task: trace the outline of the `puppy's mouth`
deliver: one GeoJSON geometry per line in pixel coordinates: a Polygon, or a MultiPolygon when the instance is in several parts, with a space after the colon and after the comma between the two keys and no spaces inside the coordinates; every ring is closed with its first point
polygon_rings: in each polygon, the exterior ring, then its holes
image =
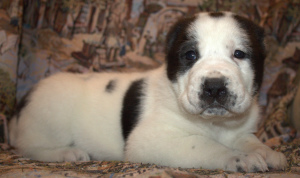
{"type": "Polygon", "coordinates": [[[202,113],[201,111],[200,115],[213,116],[225,116],[232,115],[233,113],[229,108],[221,104],[215,102],[202,108],[202,113]]]}

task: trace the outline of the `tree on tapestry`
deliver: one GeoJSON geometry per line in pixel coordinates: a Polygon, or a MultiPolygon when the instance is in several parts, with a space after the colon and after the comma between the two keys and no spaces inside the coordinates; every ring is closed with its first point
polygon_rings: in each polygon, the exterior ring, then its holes
{"type": "Polygon", "coordinates": [[[15,98],[16,89],[15,84],[11,79],[9,75],[10,74],[6,72],[0,68],[0,115],[1,113],[7,116],[12,116],[14,110],[15,98]]]}
{"type": "MultiPolygon", "coordinates": [[[[39,42],[39,38],[51,33],[53,38],[63,45],[71,45],[66,49],[57,47],[49,50],[49,47],[44,46],[44,49],[48,50],[49,55],[42,58],[45,60],[51,58],[52,69],[55,66],[61,67],[57,70],[68,70],[84,72],[84,68],[90,70],[100,71],[103,69],[119,67],[148,68],[152,68],[160,65],[163,58],[164,38],[169,27],[181,16],[187,13],[188,10],[197,8],[194,3],[194,8],[186,6],[182,3],[167,1],[125,0],[72,0],[52,1],[48,0],[30,1],[25,2],[24,7],[25,11],[24,20],[26,28],[34,29],[40,34],[35,41],[39,42]],[[54,65],[54,63],[63,60],[69,60],[69,65],[64,67],[60,64],[54,65]],[[49,31],[44,29],[50,29],[54,32],[49,31]],[[76,66],[76,63],[83,67],[76,66]]],[[[32,34],[33,38],[36,35],[32,34]]]]}
{"type": "Polygon", "coordinates": [[[95,22],[96,18],[94,16],[95,12],[104,10],[107,6],[107,0],[89,0],[91,1],[84,0],[63,0],[59,1],[55,0],[40,0],[36,1],[28,0],[24,2],[24,8],[26,13],[24,15],[24,21],[26,25],[31,28],[38,28],[36,29],[45,28],[52,28],[62,36],[72,38],[75,33],[85,32],[86,33],[94,32],[95,26],[95,22]],[[92,10],[89,10],[90,6],[92,6],[92,10]]]}
{"type": "Polygon", "coordinates": [[[20,32],[20,28],[22,12],[22,7],[20,7],[21,1],[19,0],[12,0],[10,1],[4,1],[0,3],[0,62],[0,143],[1,141],[1,134],[3,126],[3,118],[1,115],[4,115],[8,117],[12,116],[14,111],[16,88],[16,77],[18,53],[18,45],[20,38],[19,39],[20,32]]]}

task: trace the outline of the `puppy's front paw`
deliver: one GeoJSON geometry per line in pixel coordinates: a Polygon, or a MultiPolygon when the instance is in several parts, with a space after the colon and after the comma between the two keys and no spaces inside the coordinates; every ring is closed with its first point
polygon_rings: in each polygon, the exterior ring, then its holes
{"type": "Polygon", "coordinates": [[[90,159],[89,155],[85,152],[79,149],[73,148],[69,148],[71,149],[68,149],[62,152],[63,156],[63,161],[71,162],[78,161],[89,161],[90,159]]]}
{"type": "Polygon", "coordinates": [[[254,151],[257,153],[263,156],[267,164],[270,169],[284,170],[285,169],[287,165],[287,161],[285,155],[280,152],[273,151],[273,150],[268,147],[263,147],[256,150],[254,151]]]}
{"type": "Polygon", "coordinates": [[[242,153],[237,156],[231,157],[227,165],[225,165],[225,170],[236,172],[263,172],[268,171],[268,167],[265,161],[262,156],[257,153],[250,153],[248,154],[242,153]]]}

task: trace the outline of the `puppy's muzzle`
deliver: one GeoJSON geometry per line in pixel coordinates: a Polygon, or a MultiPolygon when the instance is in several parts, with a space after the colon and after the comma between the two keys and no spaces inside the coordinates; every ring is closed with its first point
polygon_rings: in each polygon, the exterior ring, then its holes
{"type": "Polygon", "coordinates": [[[202,86],[202,91],[200,95],[200,99],[204,102],[207,107],[220,107],[224,106],[227,102],[228,98],[228,90],[226,86],[226,83],[225,78],[221,77],[223,78],[206,78],[203,83],[202,86]]]}

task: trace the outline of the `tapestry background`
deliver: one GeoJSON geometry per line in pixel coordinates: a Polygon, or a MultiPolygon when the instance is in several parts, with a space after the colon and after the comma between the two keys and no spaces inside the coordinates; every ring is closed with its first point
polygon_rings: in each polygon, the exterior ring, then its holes
{"type": "Polygon", "coordinates": [[[51,177],[123,177],[127,176],[162,177],[210,177],[299,177],[300,171],[300,92],[297,88],[300,80],[300,0],[152,0],[0,0],[0,175],[6,177],[40,177],[44,176],[51,177]],[[8,145],[7,134],[7,122],[12,116],[16,108],[17,104],[28,90],[41,79],[60,71],[65,71],[77,73],[116,71],[143,71],[158,67],[164,60],[164,45],[167,32],[172,24],[179,18],[203,11],[220,11],[222,10],[231,11],[251,19],[265,29],[267,55],[263,85],[261,89],[259,101],[262,106],[262,119],[257,134],[258,138],[273,149],[284,153],[287,158],[288,166],[285,171],[272,171],[265,173],[232,173],[219,170],[207,170],[199,168],[188,169],[164,167],[151,164],[145,164],[116,161],[102,161],[49,163],[32,160],[17,154],[14,149],[8,145]]]}
{"type": "MultiPolygon", "coordinates": [[[[261,90],[260,102],[264,108],[265,115],[272,112],[275,105],[279,103],[284,96],[288,95],[291,88],[295,88],[294,80],[297,73],[300,61],[300,30],[299,26],[300,16],[300,4],[298,0],[280,0],[276,1],[268,0],[213,0],[209,1],[199,0],[8,0],[1,0],[0,5],[0,113],[9,118],[13,115],[17,103],[31,87],[41,79],[60,71],[67,71],[77,73],[115,71],[136,71],[152,69],[159,66],[164,60],[164,43],[166,35],[170,27],[178,18],[203,11],[218,11],[225,10],[234,12],[251,19],[264,28],[267,36],[266,41],[268,54],[266,65],[264,84],[261,90]]],[[[3,120],[0,125],[3,134],[3,120]]],[[[4,141],[2,133],[0,142],[4,141]]]]}

